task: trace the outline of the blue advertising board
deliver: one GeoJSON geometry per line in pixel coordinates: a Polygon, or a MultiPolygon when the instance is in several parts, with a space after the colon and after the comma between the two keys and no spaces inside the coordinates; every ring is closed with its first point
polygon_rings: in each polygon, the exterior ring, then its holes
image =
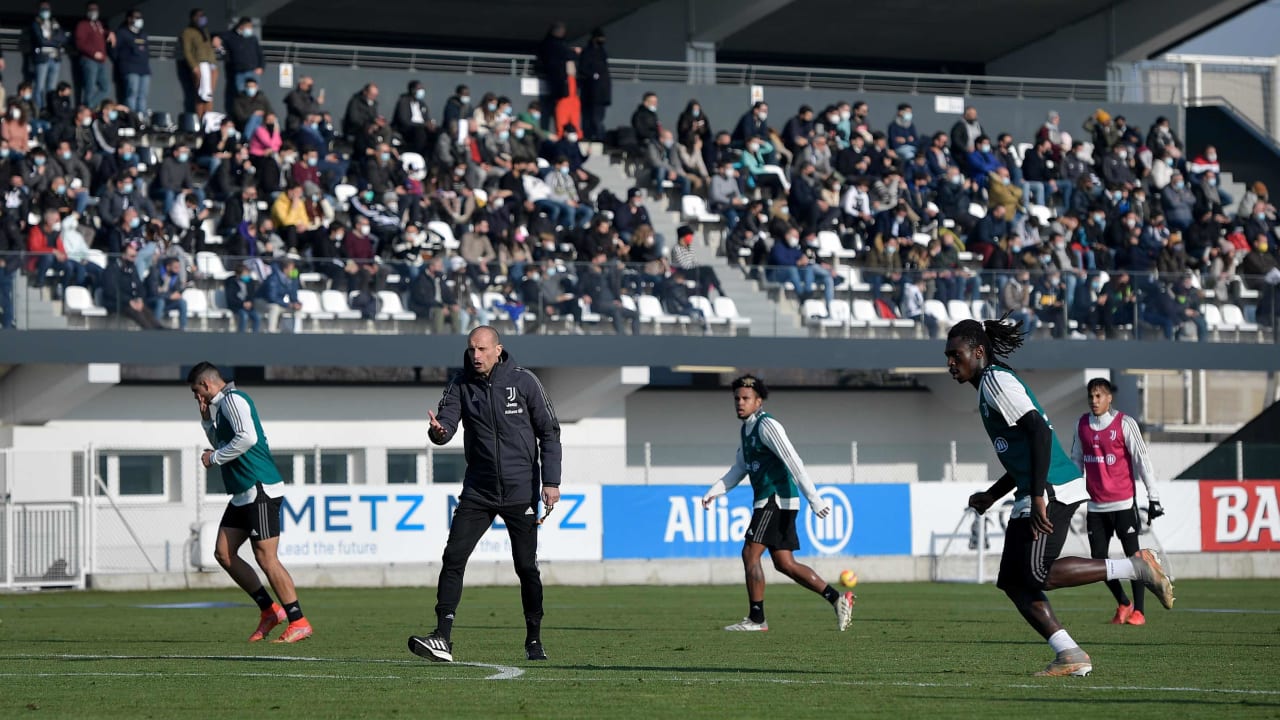
{"type": "MultiPolygon", "coordinates": [[[[750,490],[743,486],[718,499],[710,508],[702,509],[703,487],[684,485],[655,486],[603,486],[603,559],[722,558],[738,557],[752,511],[750,490]]],[[[855,555],[911,555],[912,545],[909,484],[868,484],[864,485],[819,485],[818,490],[831,505],[832,511],[824,520],[813,514],[803,499],[797,522],[801,547],[796,556],[855,555]]]]}

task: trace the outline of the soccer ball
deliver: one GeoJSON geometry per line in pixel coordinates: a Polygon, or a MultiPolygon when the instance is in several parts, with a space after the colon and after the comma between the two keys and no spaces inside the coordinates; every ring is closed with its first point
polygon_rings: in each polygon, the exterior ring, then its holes
{"type": "Polygon", "coordinates": [[[858,579],[856,572],[849,570],[844,570],[839,577],[841,584],[847,588],[852,588],[856,586],[858,579]]]}

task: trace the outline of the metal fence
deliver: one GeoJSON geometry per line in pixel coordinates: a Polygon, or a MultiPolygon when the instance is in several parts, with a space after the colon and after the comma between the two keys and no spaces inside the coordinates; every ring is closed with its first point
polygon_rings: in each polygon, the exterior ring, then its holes
{"type": "MultiPolygon", "coordinates": [[[[1134,101],[1157,104],[1179,104],[1184,96],[1182,83],[1159,77],[1112,81],[871,71],[853,69],[610,58],[611,75],[617,81],[658,82],[747,87],[753,85],[846,91],[1004,98],[1046,99],[1089,102],[1134,101]]],[[[409,72],[438,72],[530,78],[536,77],[534,56],[530,55],[332,44],[263,41],[262,45],[267,63],[292,63],[302,66],[403,70],[409,72]]],[[[180,48],[176,37],[152,35],[150,39],[152,59],[174,61],[180,48]]],[[[0,51],[18,50],[20,30],[1,30],[0,51]]]]}
{"type": "Polygon", "coordinates": [[[1178,87],[1178,103],[1187,105],[1220,104],[1230,106],[1237,115],[1254,124],[1266,136],[1280,140],[1280,125],[1277,121],[1280,113],[1280,99],[1275,92],[1280,61],[1273,57],[1218,56],[1169,54],[1155,60],[1135,63],[1129,75],[1132,82],[1149,87],[1178,87]]]}
{"type": "MultiPolygon", "coordinates": [[[[79,459],[65,453],[20,452],[12,449],[0,449],[0,588],[31,586],[84,588],[86,574],[87,516],[83,511],[83,499],[69,492],[65,497],[24,500],[20,478],[53,461],[53,465],[76,465],[79,459]]],[[[75,492],[73,478],[68,476],[67,489],[75,492]]]]}

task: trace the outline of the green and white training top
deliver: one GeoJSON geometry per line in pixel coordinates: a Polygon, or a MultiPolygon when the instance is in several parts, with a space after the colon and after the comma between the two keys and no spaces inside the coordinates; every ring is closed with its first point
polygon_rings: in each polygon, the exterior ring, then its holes
{"type": "Polygon", "coordinates": [[[772,497],[780,509],[799,510],[799,494],[803,493],[815,514],[828,506],[827,502],[819,494],[807,474],[802,461],[789,440],[781,423],[762,410],[743,420],[741,440],[734,464],[727,473],[710,488],[705,497],[710,498],[728,492],[749,476],[754,494],[753,508],[763,508],[772,497]]]}
{"type": "MultiPolygon", "coordinates": [[[[986,369],[979,383],[979,411],[985,428],[1001,463],[1016,483],[1013,517],[1030,515],[1030,491],[1032,484],[1030,439],[1022,429],[1016,426],[1017,421],[1030,411],[1039,412],[1052,430],[1052,424],[1032,392],[1013,371],[993,364],[986,369]]],[[[1055,499],[1065,505],[1088,500],[1088,494],[1084,478],[1054,435],[1051,440],[1050,463],[1047,480],[1055,499]]]]}
{"type": "Polygon", "coordinates": [[[236,389],[234,384],[228,383],[210,402],[210,420],[202,421],[202,427],[215,450],[210,462],[219,466],[226,491],[232,495],[231,505],[241,506],[254,501],[257,496],[256,484],[261,483],[269,497],[278,497],[278,489],[269,487],[282,483],[282,478],[274,462],[254,404],[248,395],[236,389]]]}

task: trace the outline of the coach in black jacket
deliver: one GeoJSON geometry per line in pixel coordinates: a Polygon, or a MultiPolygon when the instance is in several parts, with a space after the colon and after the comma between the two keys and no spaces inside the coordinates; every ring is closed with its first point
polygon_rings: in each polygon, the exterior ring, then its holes
{"type": "Polygon", "coordinates": [[[438,583],[435,630],[428,636],[410,636],[408,646],[413,653],[434,661],[452,662],[451,628],[462,591],[464,570],[473,548],[499,515],[509,534],[516,573],[519,578],[527,631],[525,647],[528,660],[546,660],[539,629],[543,614],[543,591],[536,559],[539,493],[548,514],[559,499],[562,453],[558,420],[542,385],[533,372],[515,365],[502,347],[497,331],[486,325],[471,331],[462,372],[452,379],[430,421],[429,439],[438,446],[448,443],[462,423],[465,427],[464,448],[467,465],[464,487],[453,516],[438,583]]]}

